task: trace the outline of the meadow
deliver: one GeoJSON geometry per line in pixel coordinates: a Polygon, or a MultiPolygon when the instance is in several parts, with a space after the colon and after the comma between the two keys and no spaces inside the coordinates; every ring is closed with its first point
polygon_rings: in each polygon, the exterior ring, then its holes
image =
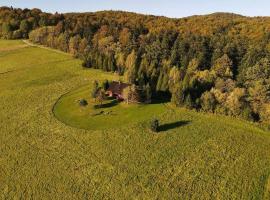
{"type": "Polygon", "coordinates": [[[53,110],[54,106],[64,94],[70,94],[65,97],[75,99],[60,105],[64,107],[63,117],[75,106],[69,103],[77,100],[78,94],[87,95],[88,88],[93,80],[116,79],[115,75],[92,69],[83,69],[80,61],[67,54],[63,54],[41,48],[27,46],[21,41],[0,41],[0,199],[7,199],[266,199],[270,199],[270,133],[262,130],[252,123],[228,117],[200,113],[170,106],[166,107],[165,112],[149,108],[153,114],[160,120],[161,125],[159,134],[151,133],[148,129],[149,116],[140,120],[129,120],[129,123],[122,122],[116,127],[109,125],[106,129],[96,121],[96,127],[89,130],[82,129],[67,125],[56,118],[53,110]]]}

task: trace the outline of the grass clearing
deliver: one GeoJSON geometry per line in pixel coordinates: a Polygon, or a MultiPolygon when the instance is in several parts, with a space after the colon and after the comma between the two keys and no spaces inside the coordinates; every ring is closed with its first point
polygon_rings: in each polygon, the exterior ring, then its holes
{"type": "Polygon", "coordinates": [[[158,116],[166,112],[166,107],[162,103],[158,104],[139,105],[120,103],[116,100],[110,99],[104,102],[101,108],[97,107],[98,103],[94,102],[94,100],[90,98],[90,86],[80,87],[80,88],[65,95],[57,102],[54,108],[54,112],[57,118],[64,123],[71,126],[79,128],[93,130],[116,129],[133,124],[146,121],[150,119],[154,116],[158,116]],[[85,107],[81,107],[79,104],[79,100],[86,99],[89,104],[85,107]]]}
{"type": "MultiPolygon", "coordinates": [[[[220,116],[203,114],[183,109],[169,109],[163,114],[159,115],[162,128],[162,132],[155,134],[150,133],[144,123],[126,124],[117,129],[101,130],[84,130],[65,125],[54,117],[52,110],[53,106],[60,96],[74,90],[67,98],[76,99],[80,96],[86,95],[88,85],[94,80],[115,79],[114,75],[96,70],[85,70],[80,67],[81,61],[74,59],[70,56],[35,47],[29,47],[8,51],[0,57],[0,72],[11,69],[10,73],[0,74],[0,199],[136,199],[266,199],[270,196],[267,190],[269,185],[270,163],[270,138],[269,133],[261,130],[250,123],[240,120],[220,116]]],[[[9,46],[16,46],[21,41],[9,41],[9,46]]],[[[4,42],[0,40],[0,45],[4,46],[4,42]]]]}

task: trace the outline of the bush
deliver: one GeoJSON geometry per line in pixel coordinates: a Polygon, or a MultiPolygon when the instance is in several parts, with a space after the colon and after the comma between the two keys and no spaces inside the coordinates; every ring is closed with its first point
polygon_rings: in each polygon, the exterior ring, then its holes
{"type": "Polygon", "coordinates": [[[81,99],[79,102],[80,106],[84,107],[88,105],[88,103],[85,99],[81,99]]]}
{"type": "Polygon", "coordinates": [[[217,105],[215,111],[215,113],[224,115],[228,115],[228,111],[226,107],[224,107],[221,105],[217,105]]]}
{"type": "Polygon", "coordinates": [[[94,80],[93,85],[91,89],[91,96],[92,98],[96,98],[99,91],[99,85],[97,81],[95,81],[94,80]]]}
{"type": "Polygon", "coordinates": [[[249,106],[248,106],[244,108],[241,114],[241,117],[246,120],[253,121],[254,121],[254,114],[249,106]]]}
{"type": "Polygon", "coordinates": [[[87,60],[85,60],[82,62],[82,66],[85,68],[91,68],[91,62],[87,60]]]}
{"type": "Polygon", "coordinates": [[[153,119],[150,124],[150,127],[151,131],[156,132],[158,132],[159,122],[157,119],[153,119]]]}

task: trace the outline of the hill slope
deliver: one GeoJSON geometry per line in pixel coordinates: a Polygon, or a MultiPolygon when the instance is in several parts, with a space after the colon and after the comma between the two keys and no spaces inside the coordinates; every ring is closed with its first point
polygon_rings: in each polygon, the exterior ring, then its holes
{"type": "Polygon", "coordinates": [[[270,140],[269,133],[265,132],[246,122],[226,117],[202,114],[182,109],[169,109],[166,115],[159,116],[162,126],[162,132],[158,134],[151,134],[144,123],[133,124],[113,130],[93,131],[85,131],[66,126],[53,117],[52,108],[57,99],[63,94],[77,88],[88,84],[94,79],[114,78],[111,74],[91,69],[87,70],[80,68],[81,61],[74,59],[70,56],[35,47],[29,47],[21,48],[22,43],[15,41],[8,41],[8,46],[14,48],[6,50],[7,41],[0,41],[0,72],[11,72],[0,74],[0,191],[2,199],[26,198],[43,199],[126,199],[134,198],[141,199],[259,199],[268,197],[270,165],[270,140]]]}

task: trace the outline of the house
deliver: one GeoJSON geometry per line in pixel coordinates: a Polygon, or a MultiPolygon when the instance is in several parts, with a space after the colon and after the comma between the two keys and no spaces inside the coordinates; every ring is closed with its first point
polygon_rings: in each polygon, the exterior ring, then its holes
{"type": "Polygon", "coordinates": [[[129,84],[120,82],[121,81],[114,81],[110,83],[109,87],[106,92],[107,95],[111,97],[114,97],[119,100],[124,100],[123,95],[123,90],[128,87],[132,85],[129,84]]]}

